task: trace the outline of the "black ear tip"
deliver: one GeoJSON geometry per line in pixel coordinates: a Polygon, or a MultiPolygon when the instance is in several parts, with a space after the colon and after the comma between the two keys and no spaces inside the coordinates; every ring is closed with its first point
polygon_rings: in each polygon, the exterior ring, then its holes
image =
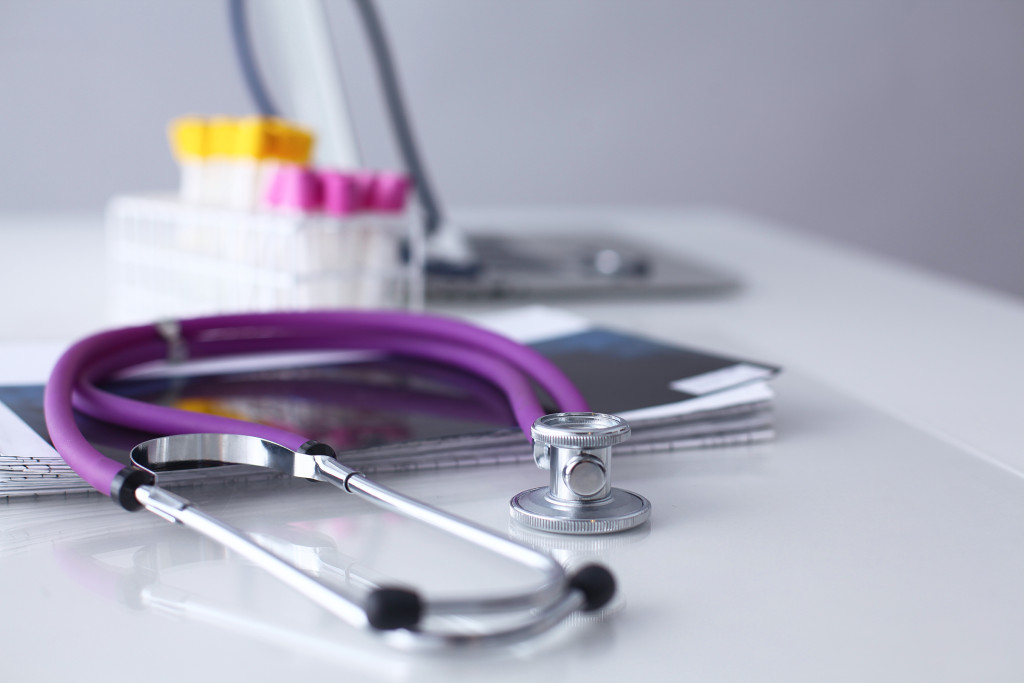
{"type": "Polygon", "coordinates": [[[417,593],[406,589],[398,588],[379,588],[369,595],[365,608],[368,620],[371,626],[380,630],[390,630],[402,628],[411,628],[417,625],[422,615],[422,603],[417,593]]]}
{"type": "Polygon", "coordinates": [[[112,499],[128,511],[137,511],[143,507],[136,498],[136,490],[141,486],[155,484],[155,476],[149,472],[129,465],[118,472],[112,482],[110,494],[112,499]]]}
{"type": "Polygon", "coordinates": [[[591,611],[597,610],[608,604],[615,594],[616,584],[614,577],[608,569],[599,565],[588,565],[576,572],[570,579],[569,583],[570,587],[580,590],[585,596],[585,611],[591,611]]]}

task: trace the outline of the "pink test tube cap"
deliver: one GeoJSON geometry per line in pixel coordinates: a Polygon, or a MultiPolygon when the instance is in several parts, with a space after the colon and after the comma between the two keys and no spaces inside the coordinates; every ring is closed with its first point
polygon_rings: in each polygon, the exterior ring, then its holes
{"type": "Polygon", "coordinates": [[[279,208],[297,209],[303,211],[314,211],[320,207],[322,199],[322,191],[320,179],[314,171],[303,166],[285,165],[277,169],[268,188],[266,199],[269,205],[279,208]]]}
{"type": "Polygon", "coordinates": [[[352,214],[362,209],[362,203],[361,190],[354,174],[331,170],[324,170],[319,173],[322,187],[323,207],[326,213],[337,216],[343,216],[352,214]]]}
{"type": "Polygon", "coordinates": [[[374,209],[373,200],[377,178],[377,174],[370,171],[359,171],[351,174],[356,186],[358,210],[365,211],[374,209]]]}
{"type": "Polygon", "coordinates": [[[404,210],[410,187],[410,180],[406,174],[397,172],[381,172],[376,175],[372,190],[371,204],[373,209],[384,212],[400,212],[404,210]]]}

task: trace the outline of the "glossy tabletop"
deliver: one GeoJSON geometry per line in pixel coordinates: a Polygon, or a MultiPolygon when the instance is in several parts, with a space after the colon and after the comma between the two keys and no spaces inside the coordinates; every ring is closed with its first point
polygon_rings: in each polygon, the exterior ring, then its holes
{"type": "MultiPolygon", "coordinates": [[[[478,216],[542,234],[548,224],[585,225],[594,217],[662,248],[697,257],[740,274],[744,287],[715,297],[556,302],[591,319],[664,339],[783,364],[787,370],[776,382],[778,438],[770,444],[624,457],[615,462],[615,484],[645,495],[653,505],[651,523],[628,533],[600,538],[523,536],[570,565],[600,559],[616,573],[621,594],[605,613],[576,621],[543,639],[496,652],[424,656],[395,652],[368,635],[356,633],[247,563],[151,515],[123,513],[99,494],[0,504],[0,637],[4,680],[478,680],[907,681],[1020,680],[1024,673],[1024,595],[1019,588],[1024,569],[1024,431],[1018,387],[1023,385],[1024,304],[735,214],[715,211],[632,212],[478,216]]],[[[339,580],[386,577],[414,582],[433,595],[491,591],[530,580],[505,566],[325,486],[273,483],[206,487],[193,493],[200,502],[312,569],[339,580]]],[[[7,217],[0,221],[0,246],[17,256],[0,275],[5,314],[0,326],[0,381],[39,380],[61,343],[103,326],[100,223],[84,218],[7,217]]],[[[526,464],[383,477],[387,484],[499,531],[522,536],[507,520],[510,495],[546,481],[546,474],[526,464]]],[[[438,308],[459,314],[486,307],[476,304],[438,308]]]]}

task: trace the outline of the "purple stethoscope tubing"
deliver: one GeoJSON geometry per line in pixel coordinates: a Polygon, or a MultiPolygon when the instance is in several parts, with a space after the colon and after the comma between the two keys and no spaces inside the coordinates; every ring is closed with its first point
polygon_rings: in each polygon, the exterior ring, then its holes
{"type": "Polygon", "coordinates": [[[101,332],[77,342],[64,353],[55,366],[45,390],[44,407],[47,428],[54,446],[71,468],[97,490],[109,496],[125,466],[94,449],[75,424],[74,409],[105,422],[166,435],[192,433],[219,433],[255,436],[296,451],[309,441],[307,437],[274,427],[144,403],[105,392],[94,383],[130,367],[166,358],[170,347],[179,345],[191,359],[283,351],[337,349],[364,349],[414,357],[453,366],[479,376],[496,385],[507,397],[519,427],[528,435],[533,421],[545,413],[530,383],[539,385],[562,411],[588,411],[586,401],[568,378],[549,360],[531,348],[484,329],[449,318],[415,313],[368,311],[311,311],[240,314],[185,319],[175,323],[176,338],[170,340],[157,324],[101,332]]]}

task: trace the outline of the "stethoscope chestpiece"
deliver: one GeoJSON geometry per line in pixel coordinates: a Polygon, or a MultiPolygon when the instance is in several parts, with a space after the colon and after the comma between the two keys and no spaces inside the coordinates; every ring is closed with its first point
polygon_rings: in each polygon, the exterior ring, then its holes
{"type": "Polygon", "coordinates": [[[530,528],[548,532],[570,534],[601,534],[627,530],[644,523],[650,517],[650,503],[646,498],[632,492],[610,487],[611,447],[629,438],[630,430],[628,423],[620,417],[600,413],[576,412],[548,414],[538,419],[531,428],[535,461],[539,468],[550,470],[550,486],[523,491],[510,500],[510,513],[513,520],[530,528]]]}

